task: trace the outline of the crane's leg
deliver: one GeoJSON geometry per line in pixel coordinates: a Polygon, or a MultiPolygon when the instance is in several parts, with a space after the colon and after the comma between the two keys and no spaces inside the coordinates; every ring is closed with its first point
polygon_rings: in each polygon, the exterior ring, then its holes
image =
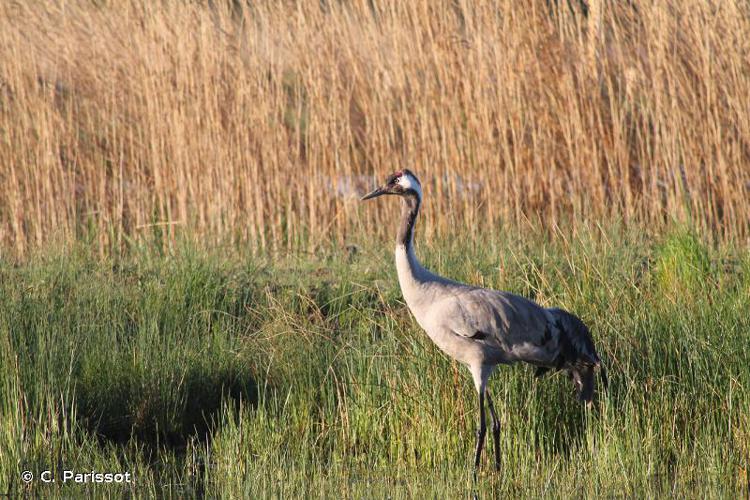
{"type": "Polygon", "coordinates": [[[500,470],[500,422],[498,418],[490,395],[489,390],[486,391],[487,400],[491,416],[493,427],[492,426],[494,445],[494,449],[496,470],[500,470]]]}
{"type": "Polygon", "coordinates": [[[479,428],[477,434],[477,440],[475,458],[474,479],[476,482],[477,472],[479,467],[481,454],[486,433],[484,399],[485,391],[483,386],[479,393],[479,408],[480,412],[479,419],[479,428]]]}

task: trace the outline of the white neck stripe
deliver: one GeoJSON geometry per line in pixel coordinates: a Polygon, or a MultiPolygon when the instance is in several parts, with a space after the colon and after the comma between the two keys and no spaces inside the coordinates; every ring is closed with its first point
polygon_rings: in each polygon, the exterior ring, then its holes
{"type": "Polygon", "coordinates": [[[418,181],[411,175],[407,173],[401,176],[398,180],[399,185],[406,189],[410,189],[416,192],[418,197],[421,203],[422,197],[422,192],[421,187],[418,181]]]}

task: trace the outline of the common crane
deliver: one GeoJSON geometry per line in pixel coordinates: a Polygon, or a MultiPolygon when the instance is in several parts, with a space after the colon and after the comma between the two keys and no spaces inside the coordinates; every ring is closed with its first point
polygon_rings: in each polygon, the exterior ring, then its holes
{"type": "Polygon", "coordinates": [[[471,373],[479,399],[479,418],[474,465],[474,478],[479,465],[486,432],[485,413],[485,397],[492,417],[496,469],[500,469],[500,454],[499,445],[500,423],[487,387],[488,378],[498,364],[510,364],[521,361],[537,366],[537,377],[551,370],[565,370],[572,380],[580,401],[590,403],[595,391],[594,368],[599,367],[603,386],[607,385],[606,373],[596,352],[588,329],[580,319],[567,311],[555,308],[547,309],[519,295],[467,285],[441,277],[425,269],[416,257],[413,247],[413,231],[422,200],[422,190],[418,178],[408,169],[390,174],[384,184],[360,199],[364,201],[383,195],[398,195],[402,201],[402,214],[397,236],[395,256],[399,284],[407,305],[417,321],[437,346],[449,356],[467,366],[471,373]]]}

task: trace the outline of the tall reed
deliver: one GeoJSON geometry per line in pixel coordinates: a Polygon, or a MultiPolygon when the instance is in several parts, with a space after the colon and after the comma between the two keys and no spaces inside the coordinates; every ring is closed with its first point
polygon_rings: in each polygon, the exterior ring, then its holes
{"type": "Polygon", "coordinates": [[[750,16],[746,1],[663,0],[622,2],[590,1],[587,15],[563,2],[487,0],[301,2],[59,1],[1,2],[0,12],[0,247],[20,256],[49,241],[90,238],[104,253],[145,238],[166,245],[181,231],[202,240],[247,242],[260,250],[313,249],[322,241],[346,242],[353,231],[383,232],[395,213],[392,206],[362,210],[355,197],[390,171],[408,166],[420,174],[429,197],[423,230],[429,239],[463,225],[483,231],[529,219],[571,225],[614,219],[655,228],[670,220],[689,221],[719,239],[748,238],[750,231],[750,16]]]}

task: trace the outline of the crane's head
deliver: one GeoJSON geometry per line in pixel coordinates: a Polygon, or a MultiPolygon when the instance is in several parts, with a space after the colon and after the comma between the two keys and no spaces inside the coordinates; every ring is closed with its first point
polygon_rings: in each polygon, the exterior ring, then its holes
{"type": "Polygon", "coordinates": [[[374,198],[383,195],[415,196],[420,202],[422,198],[421,184],[415,175],[409,169],[395,172],[388,176],[384,184],[361,198],[362,201],[374,198]]]}

